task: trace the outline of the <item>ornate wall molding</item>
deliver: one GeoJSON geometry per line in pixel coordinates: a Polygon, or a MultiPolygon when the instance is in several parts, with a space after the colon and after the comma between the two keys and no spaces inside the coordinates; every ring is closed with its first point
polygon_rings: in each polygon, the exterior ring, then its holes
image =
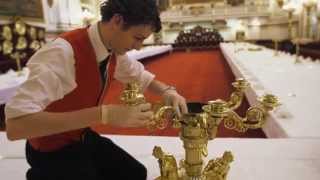
{"type": "Polygon", "coordinates": [[[197,26],[190,30],[185,30],[180,32],[176,40],[175,39],[174,48],[177,49],[201,49],[210,48],[218,46],[220,42],[223,42],[223,39],[221,35],[218,30],[214,29],[206,28],[204,28],[200,26],[197,26]]]}

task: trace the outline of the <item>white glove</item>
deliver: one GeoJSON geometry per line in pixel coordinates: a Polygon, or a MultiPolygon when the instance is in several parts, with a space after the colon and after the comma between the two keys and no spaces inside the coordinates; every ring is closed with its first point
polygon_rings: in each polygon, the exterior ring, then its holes
{"type": "Polygon", "coordinates": [[[174,107],[174,108],[177,112],[179,117],[181,117],[181,113],[182,114],[188,113],[188,109],[187,107],[185,98],[180,95],[176,90],[172,89],[168,89],[163,92],[162,97],[163,97],[166,104],[166,105],[170,105],[174,107]]]}
{"type": "Polygon", "coordinates": [[[151,110],[151,104],[149,103],[144,103],[146,104],[141,104],[136,106],[118,105],[102,105],[101,108],[101,119],[103,124],[109,124],[114,126],[123,127],[141,127],[146,126],[147,122],[149,122],[153,115],[153,113],[151,110]]]}

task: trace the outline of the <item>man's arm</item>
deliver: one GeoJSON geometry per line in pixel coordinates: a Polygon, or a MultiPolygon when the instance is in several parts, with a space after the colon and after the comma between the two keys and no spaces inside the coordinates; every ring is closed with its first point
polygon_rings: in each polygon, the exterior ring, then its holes
{"type": "Polygon", "coordinates": [[[166,104],[169,105],[173,106],[176,110],[179,116],[182,114],[188,113],[188,110],[185,98],[180,95],[176,90],[175,87],[164,84],[164,83],[157,80],[153,80],[149,85],[148,88],[150,91],[158,95],[162,96],[165,101],[166,104]]]}
{"type": "Polygon", "coordinates": [[[27,139],[31,138],[51,135],[74,130],[83,128],[98,124],[109,124],[110,126],[123,127],[144,127],[148,121],[149,121],[153,114],[151,111],[151,107],[150,103],[140,104],[141,105],[129,107],[125,105],[121,105],[111,104],[88,108],[71,112],[55,113],[43,112],[39,112],[27,115],[9,119],[7,119],[7,135],[9,140],[27,139]]]}
{"type": "Polygon", "coordinates": [[[149,90],[154,93],[161,96],[161,94],[162,96],[164,92],[169,86],[164,83],[157,80],[154,80],[149,84],[148,89],[149,90]]]}
{"type": "Polygon", "coordinates": [[[115,78],[121,82],[125,84],[136,80],[140,82],[141,88],[143,92],[147,88],[152,92],[163,97],[166,104],[171,105],[179,112],[186,113],[188,112],[186,102],[182,96],[178,94],[174,87],[165,84],[159,81],[154,79],[155,76],[148,71],[146,71],[143,65],[139,61],[129,59],[127,55],[122,56],[118,56],[116,69],[115,72],[115,78]]]}
{"type": "MultiPolygon", "coordinates": [[[[74,90],[77,85],[75,81],[75,62],[72,47],[66,40],[59,38],[38,51],[32,56],[28,62],[27,66],[30,70],[30,74],[26,82],[25,82],[17,89],[16,93],[6,104],[5,110],[7,131],[8,138],[13,140],[17,139],[28,138],[43,136],[50,134],[55,134],[62,131],[75,129],[78,127],[86,127],[84,126],[91,123],[84,123],[86,115],[83,111],[88,112],[88,110],[82,110],[78,113],[74,112],[63,115],[59,113],[52,113],[44,112],[44,109],[53,102],[63,98],[67,94],[74,90]],[[69,123],[74,120],[80,118],[82,122],[76,123],[69,123]],[[71,117],[66,120],[64,116],[71,117]],[[63,118],[67,122],[62,122],[63,118]]],[[[98,120],[96,117],[91,120],[98,120]]]]}
{"type": "Polygon", "coordinates": [[[45,136],[59,133],[88,127],[97,124],[101,121],[101,108],[97,107],[89,108],[71,112],[58,113],[40,112],[6,120],[6,126],[7,136],[9,140],[27,139],[29,138],[45,136]]]}

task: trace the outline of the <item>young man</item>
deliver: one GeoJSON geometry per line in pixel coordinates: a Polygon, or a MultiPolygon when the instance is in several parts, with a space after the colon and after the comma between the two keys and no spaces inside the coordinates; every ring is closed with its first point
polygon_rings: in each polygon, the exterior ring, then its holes
{"type": "Polygon", "coordinates": [[[101,101],[112,77],[124,83],[136,80],[140,82],[143,89],[147,88],[163,97],[165,101],[169,102],[183,113],[187,112],[185,100],[174,88],[154,79],[154,75],[144,69],[143,65],[137,61],[128,59],[125,53],[132,49],[139,49],[142,45],[143,40],[147,38],[151,33],[160,31],[161,24],[155,1],[151,0],[109,0],[101,5],[102,20],[86,29],[79,29],[63,34],[53,42],[38,51],[28,62],[31,73],[27,81],[19,89],[14,97],[6,105],[6,115],[7,135],[10,140],[27,139],[26,152],[27,160],[31,167],[27,173],[27,180],[68,180],[73,179],[84,180],[121,179],[146,179],[146,171],[145,167],[124,151],[117,146],[110,140],[100,136],[88,128],[93,125],[100,124],[108,124],[112,126],[131,127],[143,127],[152,115],[149,104],[143,104],[136,107],[129,107],[117,104],[101,105],[101,101]]]}

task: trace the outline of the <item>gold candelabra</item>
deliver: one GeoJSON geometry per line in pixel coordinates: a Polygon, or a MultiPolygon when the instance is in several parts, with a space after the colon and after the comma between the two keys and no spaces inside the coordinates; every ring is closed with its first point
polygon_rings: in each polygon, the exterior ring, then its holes
{"type": "MultiPolygon", "coordinates": [[[[243,30],[239,30],[237,31],[236,32],[235,37],[235,41],[236,43],[241,42],[245,42],[246,37],[245,35],[245,31],[243,30]]],[[[236,48],[235,46],[234,52],[237,53],[240,51],[244,50],[244,48],[236,48]]]]}
{"type": "Polygon", "coordinates": [[[284,4],[284,0],[276,0],[277,4],[279,7],[280,8],[282,8],[284,4]]]}
{"type": "Polygon", "coordinates": [[[298,41],[296,44],[296,56],[295,63],[300,63],[301,62],[299,58],[300,52],[300,44],[298,41]]]}
{"type": "Polygon", "coordinates": [[[294,37],[293,32],[293,14],[295,10],[294,8],[289,8],[287,9],[288,15],[288,33],[289,39],[292,39],[294,37]]]}
{"type": "Polygon", "coordinates": [[[318,12],[317,17],[318,25],[317,29],[318,27],[317,40],[320,41],[320,12],[318,12]]]}
{"type": "MultiPolygon", "coordinates": [[[[177,115],[176,112],[172,106],[164,106],[160,104],[154,104],[152,108],[154,113],[153,116],[150,121],[147,125],[147,127],[150,131],[154,131],[156,129],[163,129],[167,126],[168,122],[168,118],[171,118],[175,120],[177,115]]],[[[135,106],[144,103],[146,103],[146,100],[141,90],[140,84],[137,82],[133,82],[126,84],[126,86],[120,97],[121,101],[125,104],[129,106],[135,106]]]]}
{"type": "Polygon", "coordinates": [[[204,157],[208,157],[207,143],[216,137],[218,127],[223,120],[224,122],[224,127],[235,130],[239,132],[244,132],[251,129],[261,128],[265,122],[269,111],[280,105],[279,104],[278,100],[274,95],[268,94],[260,98],[259,99],[260,106],[251,107],[247,110],[246,117],[243,118],[236,114],[233,110],[239,107],[243,99],[244,91],[249,85],[244,79],[239,79],[232,84],[235,87],[235,91],[228,102],[218,99],[219,100],[210,101],[202,107],[203,112],[199,113],[188,113],[181,116],[183,117],[174,119],[173,127],[180,128],[180,138],[183,142],[183,146],[185,150],[185,159],[181,160],[178,167],[177,161],[174,156],[163,151],[160,146],[155,146],[153,150],[154,157],[158,159],[161,175],[155,180],[225,180],[230,168],[230,164],[233,160],[232,152],[226,151],[222,157],[210,160],[204,168],[204,157]]]}
{"type": "Polygon", "coordinates": [[[297,38],[292,40],[293,44],[297,45],[296,46],[296,57],[295,62],[296,64],[301,62],[300,57],[299,59],[300,53],[300,48],[301,44],[307,44],[313,42],[313,40],[308,38],[297,38]]]}
{"type": "Polygon", "coordinates": [[[273,40],[274,44],[274,50],[275,48],[274,52],[274,56],[278,56],[279,54],[279,40],[277,39],[275,39],[273,40]]]}
{"type": "Polygon", "coordinates": [[[306,38],[312,38],[310,37],[311,35],[311,25],[312,27],[311,20],[311,12],[313,8],[314,6],[315,8],[316,3],[312,1],[309,1],[303,4],[303,5],[306,11],[306,16],[307,14],[306,21],[306,38]]]}

